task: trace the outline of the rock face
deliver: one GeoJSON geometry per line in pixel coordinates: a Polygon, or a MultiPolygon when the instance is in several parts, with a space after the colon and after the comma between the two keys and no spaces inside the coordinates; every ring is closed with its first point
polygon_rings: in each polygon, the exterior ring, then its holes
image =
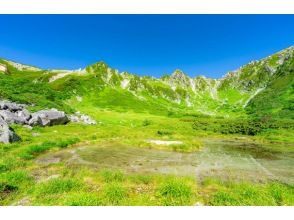
{"type": "Polygon", "coordinates": [[[59,111],[55,109],[51,109],[49,110],[43,110],[33,113],[31,119],[30,119],[28,124],[31,126],[39,125],[42,126],[48,126],[65,124],[70,121],[69,120],[67,116],[64,112],[59,111]]]}
{"type": "Polygon", "coordinates": [[[0,117],[0,142],[4,143],[8,143],[18,141],[20,140],[20,138],[13,130],[9,128],[8,124],[0,117]]]}

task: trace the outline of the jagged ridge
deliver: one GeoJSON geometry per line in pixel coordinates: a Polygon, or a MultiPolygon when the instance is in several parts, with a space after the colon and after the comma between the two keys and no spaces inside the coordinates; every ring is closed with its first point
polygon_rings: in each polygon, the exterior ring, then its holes
{"type": "MultiPolygon", "coordinates": [[[[84,97],[83,100],[90,100],[97,106],[112,108],[117,107],[132,109],[141,108],[140,110],[152,111],[156,109],[163,111],[169,110],[174,111],[197,112],[203,114],[228,116],[245,114],[247,107],[252,114],[256,105],[253,105],[255,99],[261,94],[267,94],[267,87],[277,80],[277,75],[293,58],[294,47],[293,46],[261,60],[251,62],[234,71],[230,72],[220,79],[213,79],[200,76],[193,78],[189,77],[180,70],[176,70],[170,75],[166,75],[160,78],[139,76],[125,72],[120,73],[118,70],[111,68],[104,62],[99,62],[89,66],[84,69],[68,71],[64,70],[41,70],[37,68],[21,65],[17,65],[8,61],[2,60],[1,64],[7,66],[7,73],[11,73],[11,77],[20,72],[30,71],[33,82],[39,85],[48,84],[51,90],[62,92],[64,96],[62,99],[66,100],[75,97],[84,97]]],[[[289,66],[287,71],[293,70],[293,66],[289,66]]]]}

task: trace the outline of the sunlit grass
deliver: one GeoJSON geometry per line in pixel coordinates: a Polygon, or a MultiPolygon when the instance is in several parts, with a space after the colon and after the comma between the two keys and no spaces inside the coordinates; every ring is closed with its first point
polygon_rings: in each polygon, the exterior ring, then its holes
{"type": "MultiPolygon", "coordinates": [[[[293,187],[279,183],[259,184],[247,183],[241,184],[216,181],[209,181],[205,184],[200,184],[193,178],[170,176],[161,174],[135,173],[129,174],[121,170],[111,169],[94,170],[80,165],[70,165],[64,162],[47,165],[36,164],[35,160],[47,153],[58,152],[66,148],[74,150],[81,146],[85,147],[98,146],[121,148],[126,147],[154,149],[187,153],[200,150],[203,144],[202,138],[242,141],[248,143],[269,143],[274,140],[285,144],[278,147],[272,144],[264,145],[266,149],[282,152],[291,152],[288,142],[292,142],[288,131],[283,131],[273,140],[276,133],[272,132],[264,133],[253,137],[233,134],[226,135],[209,131],[197,130],[192,129],[192,121],[180,118],[172,117],[156,116],[145,113],[123,112],[117,112],[98,109],[89,109],[83,108],[83,110],[97,120],[98,124],[89,126],[72,123],[66,125],[40,128],[36,127],[31,130],[18,126],[14,127],[17,133],[21,134],[23,138],[22,142],[6,145],[0,144],[0,175],[1,205],[9,205],[14,204],[26,197],[29,205],[83,205],[87,206],[98,205],[192,205],[198,203],[209,205],[293,205],[293,187]],[[180,141],[184,144],[168,145],[158,145],[150,143],[149,140],[180,141]]],[[[93,155],[93,162],[99,163],[93,155]]]]}

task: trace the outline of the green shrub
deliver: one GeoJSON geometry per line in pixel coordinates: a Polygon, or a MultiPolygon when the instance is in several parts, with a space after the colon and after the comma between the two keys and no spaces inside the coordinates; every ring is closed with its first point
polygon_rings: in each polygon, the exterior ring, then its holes
{"type": "Polygon", "coordinates": [[[282,129],[280,128],[289,129],[294,129],[294,120],[275,120],[271,119],[265,120],[264,118],[256,119],[211,119],[199,118],[194,121],[192,127],[196,130],[204,130],[216,132],[224,134],[236,134],[251,135],[253,136],[258,134],[265,130],[270,129],[282,129]]]}
{"type": "MultiPolygon", "coordinates": [[[[13,191],[15,191],[19,188],[18,187],[4,182],[0,182],[0,195],[5,193],[9,193],[13,191]]],[[[1,195],[0,197],[1,199],[1,195]]]]}
{"type": "Polygon", "coordinates": [[[146,126],[151,125],[151,121],[147,119],[146,119],[142,122],[142,126],[146,126]]]}
{"type": "Polygon", "coordinates": [[[157,133],[158,135],[163,136],[167,135],[171,135],[173,133],[170,131],[162,130],[158,130],[157,133]]]}

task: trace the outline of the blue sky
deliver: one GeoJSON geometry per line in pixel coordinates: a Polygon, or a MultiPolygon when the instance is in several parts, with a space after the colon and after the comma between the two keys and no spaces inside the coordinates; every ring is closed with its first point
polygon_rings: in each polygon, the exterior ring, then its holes
{"type": "Polygon", "coordinates": [[[262,58],[294,44],[294,15],[0,15],[0,57],[45,68],[58,68],[73,69],[82,68],[92,63],[102,60],[111,66],[120,70],[143,75],[161,76],[163,74],[170,73],[178,68],[191,76],[204,75],[215,78],[220,77],[228,71],[233,70],[250,61],[262,58]]]}

